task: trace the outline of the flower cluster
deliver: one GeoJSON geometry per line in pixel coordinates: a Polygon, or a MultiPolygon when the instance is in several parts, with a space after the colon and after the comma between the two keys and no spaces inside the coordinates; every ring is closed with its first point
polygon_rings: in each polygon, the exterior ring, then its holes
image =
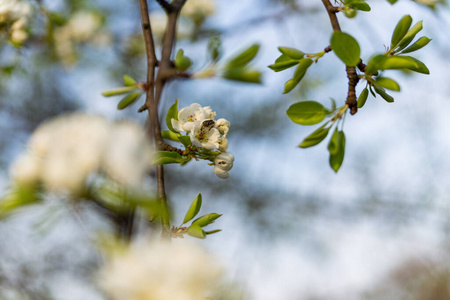
{"type": "Polygon", "coordinates": [[[138,125],[128,122],[111,123],[101,117],[76,113],[59,117],[42,124],[32,135],[29,142],[27,151],[20,156],[11,167],[11,176],[16,183],[24,185],[32,185],[41,183],[49,190],[53,192],[62,192],[75,193],[83,189],[90,174],[101,172],[111,179],[126,187],[133,188],[138,187],[150,166],[149,159],[151,152],[150,144],[145,138],[141,129],[138,125]]]}
{"type": "Polygon", "coordinates": [[[200,21],[210,16],[215,14],[216,7],[215,6],[215,1],[213,0],[188,0],[182,9],[181,14],[183,16],[191,19],[195,21],[196,22],[200,21]]]}
{"type": "Polygon", "coordinates": [[[14,43],[19,45],[23,43],[28,37],[27,28],[32,11],[32,8],[29,2],[25,1],[15,0],[2,0],[0,3],[0,28],[3,32],[5,29],[9,36],[10,41],[14,43]]]}
{"type": "Polygon", "coordinates": [[[233,154],[226,152],[228,148],[228,143],[227,136],[230,128],[230,124],[227,120],[222,118],[215,120],[216,112],[212,111],[209,106],[203,108],[198,102],[182,109],[178,112],[178,120],[171,119],[171,124],[175,131],[180,132],[186,132],[189,134],[192,145],[199,148],[203,148],[207,150],[219,150],[211,153],[214,157],[214,173],[219,177],[225,179],[229,177],[228,171],[232,168],[234,159],[233,154]]]}
{"type": "Polygon", "coordinates": [[[103,23],[101,15],[97,13],[88,11],[78,11],[62,26],[55,29],[54,33],[55,47],[55,51],[62,63],[69,66],[77,63],[76,44],[83,43],[88,43],[101,46],[110,44],[111,40],[111,35],[102,28],[103,23]]]}
{"type": "Polygon", "coordinates": [[[99,275],[99,284],[112,300],[139,300],[143,299],[162,300],[174,299],[179,300],[186,300],[203,299],[211,294],[220,284],[223,271],[215,259],[196,244],[185,243],[181,244],[175,243],[170,244],[158,242],[133,245],[124,251],[115,253],[110,259],[109,263],[102,269],[99,275]]]}

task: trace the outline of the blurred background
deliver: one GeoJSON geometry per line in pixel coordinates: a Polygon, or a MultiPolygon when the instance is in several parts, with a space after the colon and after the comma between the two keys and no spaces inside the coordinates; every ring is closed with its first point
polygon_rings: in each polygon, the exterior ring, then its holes
{"type": "MultiPolygon", "coordinates": [[[[202,192],[204,204],[201,212],[216,212],[225,214],[213,224],[224,230],[200,242],[226,264],[230,280],[238,285],[246,299],[297,299],[301,300],[338,299],[450,299],[450,258],[448,254],[450,226],[450,131],[447,71],[450,67],[449,43],[450,15],[446,5],[432,2],[401,0],[394,4],[380,0],[367,1],[373,10],[368,13],[361,12],[350,20],[339,14],[342,29],[359,40],[364,62],[375,52],[384,52],[396,24],[403,15],[410,14],[415,21],[424,20],[423,34],[433,39],[427,47],[413,54],[429,67],[431,75],[387,71],[386,75],[397,80],[403,88],[392,104],[370,96],[365,106],[355,116],[347,116],[344,129],[348,141],[343,166],[337,174],[329,167],[326,143],[304,150],[296,146],[315,128],[293,124],[284,113],[290,105],[301,100],[316,100],[328,107],[332,96],[340,107],[345,101],[347,84],[345,69],[334,54],[328,54],[310,68],[301,85],[288,95],[282,95],[284,83],[292,76],[292,70],[276,73],[267,68],[279,55],[278,46],[294,47],[308,53],[319,52],[328,45],[332,29],[321,1],[303,0],[215,0],[215,12],[199,24],[182,18],[177,44],[194,62],[192,72],[202,70],[209,63],[207,47],[210,37],[221,38],[224,60],[254,43],[262,45],[253,66],[263,72],[263,84],[239,83],[218,78],[172,81],[163,94],[162,116],[178,97],[182,108],[195,102],[211,107],[220,116],[230,121],[229,150],[237,158],[228,180],[217,179],[203,160],[183,166],[166,166],[168,198],[173,208],[173,223],[178,224],[197,193],[202,192]]],[[[3,38],[0,43],[0,140],[1,190],[5,191],[9,183],[8,167],[24,148],[31,133],[41,122],[64,112],[80,110],[114,119],[131,119],[145,124],[146,113],[137,114],[141,101],[122,111],[115,110],[119,98],[104,98],[101,92],[121,85],[122,74],[128,74],[141,81],[145,79],[145,57],[138,1],[41,1],[35,2],[30,36],[23,47],[14,47],[3,38]],[[85,34],[71,32],[69,26],[82,27],[91,22],[85,34]],[[93,14],[96,18],[77,20],[82,13],[93,14]],[[50,30],[46,17],[54,22],[50,30]]],[[[0,299],[105,299],[92,281],[102,260],[96,246],[100,234],[114,230],[112,224],[89,203],[68,204],[60,199],[49,199],[43,204],[22,209],[0,223],[0,299]]],[[[151,17],[155,22],[163,18],[163,11],[150,0],[151,17]]],[[[156,36],[159,24],[152,23],[156,36]]]]}

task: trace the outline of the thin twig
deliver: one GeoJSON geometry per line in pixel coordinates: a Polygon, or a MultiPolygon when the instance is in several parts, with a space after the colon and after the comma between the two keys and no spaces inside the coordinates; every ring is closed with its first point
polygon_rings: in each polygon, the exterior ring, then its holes
{"type": "MultiPolygon", "coordinates": [[[[347,66],[346,67],[347,76],[349,80],[348,87],[348,93],[346,103],[350,110],[350,112],[353,116],[357,111],[356,86],[359,80],[359,78],[356,72],[356,68],[347,66]]],[[[333,6],[329,0],[322,0],[323,3],[328,13],[331,25],[334,31],[341,31],[340,25],[336,15],[337,12],[339,12],[339,8],[333,6]]]]}

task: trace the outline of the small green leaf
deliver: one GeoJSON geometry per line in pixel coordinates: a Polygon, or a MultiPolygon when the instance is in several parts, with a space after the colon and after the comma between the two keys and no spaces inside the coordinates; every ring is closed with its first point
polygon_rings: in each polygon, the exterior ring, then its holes
{"type": "Polygon", "coordinates": [[[356,2],[351,4],[351,7],[357,10],[363,11],[367,12],[371,10],[371,7],[365,2],[356,2]]]}
{"type": "Polygon", "coordinates": [[[386,0],[391,4],[395,4],[398,0],[386,0]]]}
{"type": "Polygon", "coordinates": [[[259,48],[259,44],[254,44],[237,55],[231,59],[227,62],[228,67],[244,67],[251,61],[252,61],[258,52],[259,48]]]}
{"type": "Polygon", "coordinates": [[[338,57],[342,61],[349,67],[355,67],[359,63],[360,59],[360,47],[358,43],[352,36],[348,34],[343,32],[335,31],[331,38],[331,47],[333,51],[338,57]]]}
{"type": "Polygon", "coordinates": [[[190,140],[190,136],[181,136],[180,135],[179,140],[186,148],[190,146],[192,143],[191,138],[190,140]]]}
{"type": "Polygon", "coordinates": [[[405,69],[425,74],[429,74],[428,68],[420,61],[410,56],[396,55],[397,56],[377,55],[370,59],[366,67],[366,74],[374,74],[376,70],[399,69],[405,69]]]}
{"type": "Polygon", "coordinates": [[[357,106],[358,108],[362,108],[366,102],[366,101],[368,97],[369,92],[367,88],[364,88],[360,95],[359,96],[357,100],[357,106]]]}
{"type": "Polygon", "coordinates": [[[226,69],[222,75],[223,78],[236,81],[251,83],[261,83],[261,73],[258,71],[248,67],[231,67],[226,69]]]}
{"type": "Polygon", "coordinates": [[[117,109],[121,110],[124,109],[135,102],[139,97],[141,94],[140,90],[139,92],[136,92],[130,93],[126,96],[118,103],[117,108],[117,109]]]}
{"type": "Polygon", "coordinates": [[[299,60],[303,58],[305,54],[305,53],[297,49],[288,47],[278,47],[279,51],[283,54],[287,55],[290,58],[294,60],[299,60]]]}
{"type": "Polygon", "coordinates": [[[329,162],[332,169],[336,172],[339,170],[343,162],[345,153],[345,135],[343,131],[338,131],[336,128],[331,140],[329,142],[334,144],[330,147],[329,143],[328,149],[330,153],[330,158],[329,162]]]}
{"type": "Polygon", "coordinates": [[[204,230],[199,226],[197,225],[191,225],[188,229],[187,231],[188,235],[189,235],[196,238],[202,239],[206,238],[206,234],[204,230]]]}
{"type": "Polygon", "coordinates": [[[395,91],[400,91],[400,87],[398,83],[394,80],[390,78],[384,77],[380,77],[376,78],[376,84],[386,89],[392,90],[395,91]]]}
{"type": "Polygon", "coordinates": [[[168,126],[169,130],[175,133],[179,133],[173,128],[171,120],[173,119],[178,120],[178,100],[180,99],[176,99],[175,103],[170,107],[167,113],[166,118],[166,125],[168,126]]]}
{"type": "Polygon", "coordinates": [[[289,60],[287,61],[281,62],[270,65],[268,67],[272,69],[273,71],[278,72],[279,72],[292,67],[298,64],[299,62],[300,61],[293,60],[289,60]]]}
{"type": "Polygon", "coordinates": [[[317,102],[313,101],[304,101],[292,104],[286,112],[289,118],[295,123],[303,125],[312,125],[320,123],[327,115],[327,111],[325,107],[321,104],[317,102]]]}
{"type": "Polygon", "coordinates": [[[180,142],[179,135],[169,130],[163,130],[165,131],[161,131],[161,134],[162,138],[170,140],[177,142],[180,142]]]}
{"type": "Polygon", "coordinates": [[[217,219],[222,216],[222,214],[212,213],[205,215],[198,218],[192,222],[192,225],[196,225],[202,227],[204,227],[212,223],[217,219]]]}
{"type": "Polygon", "coordinates": [[[128,75],[124,75],[123,78],[124,84],[127,86],[136,86],[136,80],[132,78],[132,77],[128,75]]]}
{"type": "Polygon", "coordinates": [[[425,36],[419,38],[416,42],[402,51],[401,52],[402,54],[407,53],[408,53],[419,50],[420,49],[427,45],[427,44],[432,40],[425,36]]]}
{"type": "Polygon", "coordinates": [[[325,126],[329,123],[326,123],[320,127],[304,139],[298,146],[298,147],[302,148],[306,148],[314,146],[318,144],[324,140],[328,134],[329,131],[331,127],[325,128],[325,126]]]}
{"type": "Polygon", "coordinates": [[[188,57],[184,55],[184,51],[181,49],[179,49],[176,55],[175,60],[175,66],[178,71],[183,72],[187,70],[192,64],[192,60],[188,57]]]}
{"type": "Polygon", "coordinates": [[[336,103],[334,99],[332,98],[330,98],[330,99],[332,103],[331,112],[334,112],[336,109],[336,103]]]}
{"type": "Polygon", "coordinates": [[[219,36],[217,35],[209,38],[208,46],[208,50],[210,55],[213,62],[217,62],[221,56],[222,52],[222,44],[219,36]]]}
{"type": "Polygon", "coordinates": [[[106,91],[101,94],[106,97],[107,97],[119,95],[123,94],[128,93],[136,89],[136,87],[134,86],[131,86],[127,87],[122,87],[106,91]]]}
{"type": "Polygon", "coordinates": [[[393,34],[391,38],[391,42],[390,49],[392,50],[397,47],[398,43],[404,38],[408,31],[411,25],[412,21],[412,17],[409,15],[404,15],[397,24],[394,30],[393,34]]]}
{"type": "Polygon", "coordinates": [[[312,59],[302,59],[296,69],[292,78],[285,83],[285,85],[283,93],[284,94],[288,93],[294,89],[302,79],[306,73],[307,69],[311,66],[313,62],[312,59]]]}
{"type": "Polygon", "coordinates": [[[22,207],[36,203],[42,200],[40,196],[39,190],[37,186],[18,185],[11,188],[6,195],[1,198],[0,203],[0,219],[8,216],[14,211],[22,207]]]}
{"type": "Polygon", "coordinates": [[[182,156],[178,153],[177,152],[165,151],[158,151],[153,154],[151,158],[151,164],[154,165],[159,165],[175,163],[181,163],[184,161],[182,156]]]}
{"type": "Polygon", "coordinates": [[[197,215],[200,210],[202,203],[202,196],[200,192],[193,201],[190,206],[184,218],[182,225],[188,222],[194,218],[197,215]]]}
{"type": "Polygon", "coordinates": [[[220,232],[223,230],[220,229],[215,229],[217,230],[206,231],[204,232],[208,235],[220,232]]]}
{"type": "Polygon", "coordinates": [[[397,48],[396,50],[397,52],[402,50],[409,45],[411,41],[415,38],[416,34],[423,29],[422,21],[420,21],[414,25],[406,34],[399,43],[397,48]]]}
{"type": "Polygon", "coordinates": [[[388,94],[386,92],[384,88],[375,83],[373,84],[372,84],[374,88],[376,93],[380,95],[383,99],[390,103],[394,102],[394,98],[388,94]]]}

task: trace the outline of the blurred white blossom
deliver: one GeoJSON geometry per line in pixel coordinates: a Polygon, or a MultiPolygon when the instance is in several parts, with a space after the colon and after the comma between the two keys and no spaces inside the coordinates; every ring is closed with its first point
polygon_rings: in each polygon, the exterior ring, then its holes
{"type": "Polygon", "coordinates": [[[101,117],[77,113],[58,117],[39,126],[30,138],[28,150],[12,165],[10,172],[13,179],[20,184],[34,184],[41,181],[47,189],[56,192],[76,192],[82,189],[89,175],[100,172],[126,187],[135,187],[139,186],[149,167],[150,145],[146,139],[141,128],[137,125],[129,122],[111,123],[101,117]]]}
{"type": "Polygon", "coordinates": [[[0,28],[6,29],[8,35],[11,42],[15,44],[22,44],[28,37],[27,29],[30,17],[32,13],[32,9],[31,5],[28,1],[12,0],[0,0],[0,28]]]}
{"type": "Polygon", "coordinates": [[[214,14],[215,14],[216,8],[215,1],[213,0],[188,0],[185,4],[183,8],[182,7],[181,15],[185,17],[190,18],[196,21],[202,20],[214,14]]]}
{"type": "Polygon", "coordinates": [[[157,242],[132,245],[125,250],[115,252],[100,272],[99,277],[99,284],[112,300],[195,300],[202,299],[206,296],[211,295],[221,282],[223,272],[221,267],[213,257],[198,245],[185,242],[181,243],[163,243],[157,242]]]}

